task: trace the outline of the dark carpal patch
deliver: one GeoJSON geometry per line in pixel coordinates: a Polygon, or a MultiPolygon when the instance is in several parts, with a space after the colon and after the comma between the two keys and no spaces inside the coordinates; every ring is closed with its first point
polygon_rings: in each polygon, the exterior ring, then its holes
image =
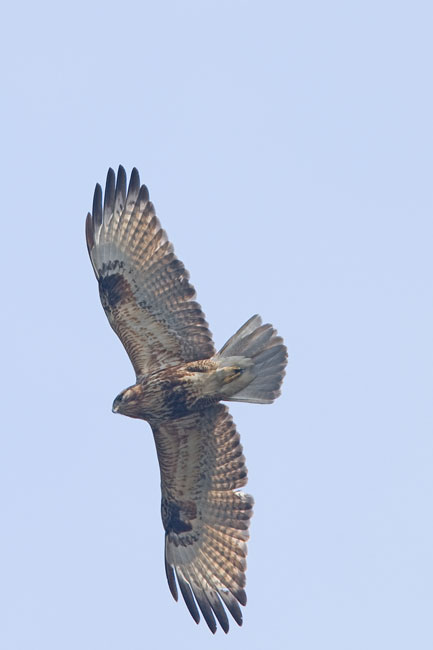
{"type": "Polygon", "coordinates": [[[101,278],[100,283],[100,289],[101,299],[104,305],[106,304],[111,308],[112,308],[125,301],[131,297],[131,289],[129,283],[123,275],[115,273],[101,278]]]}
{"type": "Polygon", "coordinates": [[[191,531],[192,527],[189,521],[185,521],[184,519],[194,519],[196,516],[196,505],[192,502],[182,504],[182,508],[176,503],[163,498],[161,502],[161,513],[163,525],[166,532],[169,533],[173,532],[179,534],[179,533],[191,531]]]}

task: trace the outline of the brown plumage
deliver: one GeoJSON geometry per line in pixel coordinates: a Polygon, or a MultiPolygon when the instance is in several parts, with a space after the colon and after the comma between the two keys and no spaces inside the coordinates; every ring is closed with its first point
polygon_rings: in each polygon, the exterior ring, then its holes
{"type": "Polygon", "coordinates": [[[260,317],[254,316],[216,353],[207,324],[184,265],[175,256],[172,246],[158,221],[146,187],[141,186],[137,170],[133,169],[127,191],[125,170],[119,166],[117,181],[113,169],[108,172],[103,204],[100,184],[96,185],[92,214],[87,215],[86,236],[90,258],[98,281],[101,300],[110,324],[124,345],[136,372],[136,383],[122,392],[113,402],[113,411],[149,421],[153,431],[161,473],[161,511],[165,534],[165,564],[168,583],[174,598],[178,597],[176,580],[192,617],[199,622],[201,612],[212,632],[216,630],[216,618],[226,633],[229,628],[226,608],[238,624],[243,624],[239,604],[245,605],[246,544],[253,503],[252,497],[238,490],[246,484],[247,472],[238,433],[227,408],[220,400],[270,403],[278,396],[287,358],[286,348],[270,324],[262,325],[260,317]]]}

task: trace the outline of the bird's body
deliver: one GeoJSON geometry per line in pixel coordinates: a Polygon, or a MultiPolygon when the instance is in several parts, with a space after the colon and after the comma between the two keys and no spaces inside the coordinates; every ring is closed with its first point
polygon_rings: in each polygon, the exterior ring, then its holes
{"type": "Polygon", "coordinates": [[[208,327],[185,268],[175,256],[172,247],[158,221],[146,187],[140,185],[138,171],[133,170],[127,192],[125,170],[120,166],[116,182],[114,171],[109,169],[103,205],[101,187],[96,185],[92,213],[86,218],[86,236],[89,253],[99,285],[101,301],[111,326],[121,339],[135,370],[136,382],[114,400],[113,411],[148,421],[153,431],[161,473],[161,512],[165,533],[165,567],[170,590],[177,601],[176,579],[194,621],[199,622],[199,607],[211,631],[216,631],[215,616],[226,633],[229,628],[226,607],[238,624],[243,623],[239,604],[245,605],[246,544],[253,503],[252,497],[239,491],[246,483],[247,472],[238,433],[223,401],[270,403],[278,396],[287,359],[286,347],[271,325],[263,325],[259,316],[252,316],[216,354],[208,327]]]}
{"type": "Polygon", "coordinates": [[[212,405],[229,397],[248,385],[255,377],[253,363],[240,357],[231,357],[229,364],[219,362],[217,358],[205,359],[160,370],[138,378],[138,382],[120,393],[113,405],[113,411],[135,418],[146,420],[152,425],[165,420],[179,418],[212,405]]]}

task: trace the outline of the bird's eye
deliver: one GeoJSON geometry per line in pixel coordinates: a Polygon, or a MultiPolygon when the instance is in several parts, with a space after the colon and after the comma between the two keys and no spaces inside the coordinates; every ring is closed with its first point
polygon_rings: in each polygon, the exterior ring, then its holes
{"type": "Polygon", "coordinates": [[[121,400],[123,403],[127,403],[136,401],[136,397],[134,391],[132,390],[126,389],[121,395],[121,400]]]}

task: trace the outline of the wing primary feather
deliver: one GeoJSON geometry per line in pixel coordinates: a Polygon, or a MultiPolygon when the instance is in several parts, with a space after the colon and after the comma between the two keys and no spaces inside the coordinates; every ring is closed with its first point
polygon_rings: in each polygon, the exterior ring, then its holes
{"type": "Polygon", "coordinates": [[[91,251],[95,244],[93,227],[92,216],[89,212],[87,215],[86,222],[86,240],[88,251],[91,259],[91,251]]]}
{"type": "Polygon", "coordinates": [[[229,623],[227,615],[221,602],[216,592],[207,590],[206,589],[205,594],[209,602],[211,607],[219,622],[223,631],[227,634],[229,630],[229,623]]]}
{"type": "Polygon", "coordinates": [[[105,223],[108,223],[109,218],[111,214],[113,214],[114,209],[115,187],[115,173],[113,169],[109,168],[107,175],[105,189],[104,197],[104,201],[103,216],[105,223]]]}
{"type": "Polygon", "coordinates": [[[189,584],[183,577],[180,571],[176,570],[176,574],[180,589],[185,602],[190,613],[195,622],[198,624],[200,620],[200,616],[189,584]]]}
{"type": "Polygon", "coordinates": [[[197,572],[194,566],[190,565],[187,570],[186,566],[183,570],[190,585],[196,601],[211,632],[214,634],[217,628],[215,619],[209,602],[202,587],[203,581],[200,576],[200,572],[197,572]]]}
{"type": "Polygon", "coordinates": [[[98,183],[96,183],[93,199],[92,214],[93,222],[95,227],[99,227],[102,223],[102,190],[101,185],[98,183]]]}
{"type": "Polygon", "coordinates": [[[175,578],[173,567],[168,563],[166,559],[165,560],[165,569],[168,583],[170,591],[175,601],[178,601],[178,593],[175,578]]]}
{"type": "Polygon", "coordinates": [[[242,626],[243,620],[242,612],[240,608],[238,603],[233,595],[229,591],[220,590],[219,594],[224,603],[231,614],[233,618],[239,626],[242,626]]]}
{"type": "Polygon", "coordinates": [[[203,586],[204,593],[225,634],[229,631],[229,622],[223,606],[218,596],[220,590],[213,586],[211,576],[209,576],[208,569],[198,557],[198,563],[197,568],[199,576],[202,576],[200,581],[203,586]]]}
{"type": "Polygon", "coordinates": [[[116,184],[115,195],[115,206],[114,208],[115,212],[121,213],[125,207],[126,193],[126,189],[127,179],[125,170],[123,166],[119,165],[116,184]]]}
{"type": "Polygon", "coordinates": [[[238,600],[241,605],[245,606],[247,602],[247,598],[245,590],[241,588],[235,590],[232,590],[234,597],[238,600]]]}
{"type": "Polygon", "coordinates": [[[217,627],[214,615],[213,614],[212,609],[206,596],[202,589],[195,584],[194,584],[192,588],[196,600],[207,624],[212,633],[215,634],[217,627]]]}
{"type": "Polygon", "coordinates": [[[128,188],[128,192],[127,194],[128,198],[134,196],[134,197],[138,196],[139,191],[140,187],[140,179],[138,170],[134,167],[132,171],[128,188]]]}
{"type": "Polygon", "coordinates": [[[149,193],[148,189],[145,184],[140,187],[140,189],[137,201],[138,204],[142,203],[147,204],[149,200],[149,193]]]}

